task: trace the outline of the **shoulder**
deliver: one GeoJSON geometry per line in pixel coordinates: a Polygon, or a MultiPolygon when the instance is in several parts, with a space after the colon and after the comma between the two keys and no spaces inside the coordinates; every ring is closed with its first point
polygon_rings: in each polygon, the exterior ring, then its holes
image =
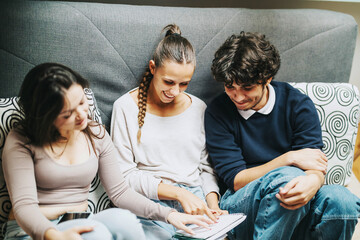
{"type": "Polygon", "coordinates": [[[231,100],[227,95],[225,92],[223,92],[212,100],[208,106],[206,111],[210,113],[216,114],[217,113],[222,115],[223,114],[227,115],[236,112],[236,107],[231,100]]]}
{"type": "Polygon", "coordinates": [[[17,142],[25,144],[29,144],[30,143],[30,139],[25,136],[19,129],[16,128],[11,130],[10,131],[6,138],[6,141],[10,142],[17,142]]]}
{"type": "Polygon", "coordinates": [[[206,108],[206,103],[204,101],[197,97],[191,94],[187,93],[185,94],[189,96],[191,100],[191,105],[192,103],[193,107],[202,109],[203,110],[207,109],[206,108]]]}
{"type": "Polygon", "coordinates": [[[277,102],[285,104],[289,104],[293,107],[295,107],[302,104],[313,105],[313,103],[311,99],[305,94],[301,92],[297,89],[290,85],[290,83],[273,81],[271,84],[274,88],[276,95],[277,102]]]}
{"type": "Polygon", "coordinates": [[[93,142],[94,142],[94,146],[98,153],[101,153],[105,147],[106,148],[110,143],[111,145],[112,141],[109,135],[104,126],[95,122],[91,121],[89,124],[89,127],[92,134],[90,137],[91,137],[93,142]]]}
{"type": "Polygon", "coordinates": [[[291,99],[304,99],[308,98],[308,96],[304,94],[297,89],[293,87],[293,86],[286,82],[284,82],[272,81],[271,84],[274,88],[277,97],[281,97],[284,96],[291,99]]]}
{"type": "Polygon", "coordinates": [[[130,106],[136,105],[130,93],[131,92],[134,90],[134,89],[130,91],[125,93],[125,94],[118,98],[114,103],[113,107],[114,109],[121,108],[126,108],[130,106]]]}
{"type": "Polygon", "coordinates": [[[14,128],[16,129],[12,129],[6,137],[5,142],[3,153],[4,152],[8,151],[6,150],[11,150],[11,151],[15,149],[25,148],[31,150],[31,142],[29,138],[22,134],[22,132],[18,129],[14,128]]]}

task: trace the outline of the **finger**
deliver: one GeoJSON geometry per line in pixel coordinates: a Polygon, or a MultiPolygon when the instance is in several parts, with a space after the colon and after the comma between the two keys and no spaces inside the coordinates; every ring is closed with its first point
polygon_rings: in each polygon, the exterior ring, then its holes
{"type": "Polygon", "coordinates": [[[226,215],[230,213],[226,210],[221,210],[221,215],[226,215]]]}
{"type": "Polygon", "coordinates": [[[279,189],[279,193],[282,195],[283,195],[287,194],[290,190],[296,186],[297,182],[298,182],[296,178],[294,179],[293,179],[287,183],[284,187],[280,187],[279,189]]]}
{"type": "Polygon", "coordinates": [[[294,210],[299,208],[305,205],[307,203],[292,205],[287,205],[283,203],[280,203],[281,206],[289,210],[294,210]]]}
{"type": "Polygon", "coordinates": [[[185,204],[181,207],[183,207],[184,212],[188,214],[192,214],[192,208],[189,207],[189,205],[185,205],[185,204]]]}
{"type": "Polygon", "coordinates": [[[205,212],[205,213],[212,221],[217,222],[217,218],[208,207],[207,209],[206,207],[205,212]]]}
{"type": "Polygon", "coordinates": [[[71,229],[80,234],[83,233],[90,232],[94,230],[94,226],[78,226],[71,229]]]}
{"type": "Polygon", "coordinates": [[[289,198],[277,197],[281,202],[287,205],[293,205],[300,204],[305,202],[305,199],[300,198],[297,196],[296,196],[289,198]]]}
{"type": "Polygon", "coordinates": [[[215,222],[209,219],[202,216],[198,216],[201,218],[196,218],[191,221],[192,224],[195,224],[199,226],[203,227],[207,229],[210,229],[209,225],[211,225],[215,223],[215,222]]]}
{"type": "Polygon", "coordinates": [[[178,229],[183,230],[187,233],[193,235],[194,235],[194,231],[188,227],[187,228],[184,224],[180,223],[179,224],[177,227],[178,229]]]}
{"type": "Polygon", "coordinates": [[[205,214],[205,210],[198,207],[194,208],[192,208],[191,213],[193,215],[204,215],[205,214]]]}

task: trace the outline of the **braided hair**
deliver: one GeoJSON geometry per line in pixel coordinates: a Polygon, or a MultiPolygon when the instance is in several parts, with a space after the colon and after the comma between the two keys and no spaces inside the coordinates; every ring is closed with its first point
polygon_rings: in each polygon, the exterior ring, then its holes
{"type": "MultiPolygon", "coordinates": [[[[189,41],[185,38],[181,36],[181,32],[179,27],[174,24],[170,24],[164,27],[162,31],[166,31],[165,37],[161,40],[157,46],[153,55],[153,59],[156,67],[162,66],[164,62],[169,60],[178,63],[192,63],[195,67],[196,61],[195,56],[195,52],[192,46],[189,41]]],[[[141,134],[141,129],[144,124],[145,114],[146,116],[147,98],[147,94],[153,75],[151,72],[149,67],[147,67],[139,86],[138,93],[138,125],[139,127],[137,135],[137,140],[140,144],[141,134]]]]}

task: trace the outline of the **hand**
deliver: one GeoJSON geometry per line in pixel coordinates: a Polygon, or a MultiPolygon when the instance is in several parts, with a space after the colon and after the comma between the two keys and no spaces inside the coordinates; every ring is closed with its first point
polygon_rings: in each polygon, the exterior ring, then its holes
{"type": "Polygon", "coordinates": [[[303,170],[317,170],[323,172],[325,175],[327,168],[328,160],[326,156],[321,150],[317,149],[313,149],[305,148],[307,149],[303,149],[287,152],[288,156],[292,164],[293,165],[303,170]]]}
{"type": "Polygon", "coordinates": [[[176,199],[179,201],[183,208],[184,212],[189,214],[196,215],[202,215],[206,214],[212,221],[216,222],[217,218],[212,212],[205,202],[189,191],[185,189],[181,188],[179,193],[179,197],[176,199]]]}
{"type": "Polygon", "coordinates": [[[195,224],[199,226],[201,226],[210,230],[209,225],[214,223],[215,222],[206,217],[202,215],[191,215],[174,211],[169,214],[167,219],[169,223],[170,223],[175,227],[178,229],[184,230],[186,232],[193,235],[194,233],[191,229],[186,226],[186,224],[195,224]]]}
{"type": "Polygon", "coordinates": [[[219,197],[217,193],[215,192],[211,192],[206,195],[206,200],[207,204],[211,211],[215,216],[219,216],[224,214],[228,214],[228,211],[224,210],[221,210],[219,207],[219,197]]]}
{"type": "Polygon", "coordinates": [[[212,213],[216,216],[224,215],[229,214],[227,210],[223,210],[218,207],[216,208],[212,208],[210,209],[212,213]]]}
{"type": "Polygon", "coordinates": [[[322,184],[320,178],[315,174],[311,174],[304,176],[299,176],[287,183],[284,187],[279,189],[279,193],[276,194],[276,198],[281,201],[280,205],[285,208],[290,210],[294,210],[299,208],[303,206],[309,202],[315,195],[320,188],[322,184]]]}
{"type": "Polygon", "coordinates": [[[59,231],[53,228],[48,229],[45,233],[44,235],[44,239],[47,240],[82,240],[82,238],[80,234],[93,231],[94,229],[94,227],[90,226],[77,226],[79,227],[74,227],[69,229],[65,231],[59,231]]]}

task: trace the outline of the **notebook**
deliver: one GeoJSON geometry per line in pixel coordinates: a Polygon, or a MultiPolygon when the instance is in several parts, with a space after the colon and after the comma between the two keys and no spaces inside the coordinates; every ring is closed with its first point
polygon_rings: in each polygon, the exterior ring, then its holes
{"type": "Polygon", "coordinates": [[[220,215],[217,223],[210,225],[211,230],[196,225],[194,224],[189,225],[188,227],[192,229],[195,233],[194,235],[191,235],[182,230],[178,230],[174,236],[177,239],[198,239],[211,240],[224,239],[227,235],[225,234],[245,220],[246,216],[245,214],[241,213],[234,213],[232,214],[220,215]]]}

